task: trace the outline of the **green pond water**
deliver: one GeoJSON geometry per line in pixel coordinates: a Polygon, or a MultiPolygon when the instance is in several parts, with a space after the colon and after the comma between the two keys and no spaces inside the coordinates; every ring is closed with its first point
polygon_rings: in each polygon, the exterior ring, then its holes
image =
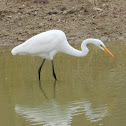
{"type": "MultiPolygon", "coordinates": [[[[89,46],[90,52],[86,57],[80,58],[75,57],[64,54],[58,54],[54,57],[54,61],[55,71],[58,79],[55,83],[52,73],[51,62],[46,60],[41,72],[41,82],[39,82],[38,77],[38,69],[42,61],[41,57],[23,56],[12,56],[10,52],[13,47],[0,47],[0,126],[32,126],[30,125],[39,126],[126,126],[126,53],[125,49],[126,45],[124,40],[119,42],[105,43],[108,48],[115,56],[115,60],[106,53],[94,46],[93,45],[89,46]]],[[[76,48],[79,49],[80,45],[77,45],[76,48]]]]}

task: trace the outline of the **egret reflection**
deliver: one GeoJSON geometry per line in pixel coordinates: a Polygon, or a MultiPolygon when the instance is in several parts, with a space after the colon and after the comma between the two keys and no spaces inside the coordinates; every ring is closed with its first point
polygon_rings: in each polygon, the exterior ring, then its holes
{"type": "MultiPolygon", "coordinates": [[[[85,116],[84,117],[86,116],[87,120],[88,120],[91,122],[97,122],[107,116],[108,110],[107,104],[101,105],[97,108],[93,108],[91,102],[85,99],[79,100],[80,101],[75,101],[64,104],[64,105],[59,103],[54,99],[50,100],[48,98],[43,88],[42,87],[41,82],[39,85],[41,90],[47,101],[39,104],[32,104],[34,105],[28,104],[23,105],[19,104],[16,104],[15,109],[16,113],[18,114],[27,120],[33,124],[31,125],[36,125],[43,124],[44,126],[51,125],[51,126],[54,125],[67,126],[71,126],[72,120],[73,117],[81,114],[85,116]]],[[[54,98],[55,98],[55,94],[56,82],[54,82],[54,98]]]]}
{"type": "Polygon", "coordinates": [[[84,99],[80,101],[76,101],[69,103],[68,103],[65,105],[61,105],[54,100],[51,100],[43,103],[39,105],[21,105],[17,104],[15,107],[15,109],[16,113],[17,113],[23,117],[24,117],[32,123],[36,124],[45,124],[45,126],[48,124],[49,125],[55,125],[66,126],[71,125],[72,120],[73,116],[79,115],[81,114],[85,114],[87,118],[87,120],[90,120],[90,122],[96,122],[103,119],[106,115],[107,116],[108,111],[107,110],[107,105],[103,105],[98,108],[93,109],[91,103],[89,102],[84,99]]]}

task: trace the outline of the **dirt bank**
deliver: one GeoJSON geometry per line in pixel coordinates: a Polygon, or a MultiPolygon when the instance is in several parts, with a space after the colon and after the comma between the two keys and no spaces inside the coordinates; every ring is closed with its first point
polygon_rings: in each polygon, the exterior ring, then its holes
{"type": "Polygon", "coordinates": [[[121,39],[126,39],[126,1],[124,0],[84,0],[70,0],[27,0],[29,1],[23,0],[11,0],[7,2],[5,1],[7,0],[0,0],[0,26],[1,30],[0,35],[0,45],[16,45],[23,42],[34,35],[39,33],[45,31],[52,29],[59,29],[64,31],[65,32],[70,43],[76,43],[81,42],[85,39],[91,37],[98,38],[104,41],[116,40],[121,39]]]}

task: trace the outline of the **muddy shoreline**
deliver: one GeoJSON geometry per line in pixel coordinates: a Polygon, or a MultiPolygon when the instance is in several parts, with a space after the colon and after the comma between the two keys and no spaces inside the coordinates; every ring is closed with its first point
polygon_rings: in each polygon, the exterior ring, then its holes
{"type": "Polygon", "coordinates": [[[11,45],[11,46],[20,44],[34,35],[38,34],[38,33],[53,29],[58,29],[63,31],[66,33],[69,43],[81,43],[84,39],[89,38],[98,38],[102,40],[103,41],[109,41],[122,40],[126,39],[126,4],[125,0],[112,1],[108,0],[98,0],[96,1],[92,0],[88,0],[84,2],[80,0],[74,0],[76,1],[68,0],[64,0],[60,1],[56,0],[34,0],[24,1],[26,0],[14,1],[12,0],[8,2],[1,0],[0,3],[0,28],[1,26],[0,39],[1,37],[0,44],[2,46],[6,46],[11,45]]]}

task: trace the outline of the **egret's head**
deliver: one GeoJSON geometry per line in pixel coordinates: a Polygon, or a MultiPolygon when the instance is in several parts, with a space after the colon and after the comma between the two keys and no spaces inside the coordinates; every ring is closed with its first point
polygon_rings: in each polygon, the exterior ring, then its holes
{"type": "Polygon", "coordinates": [[[102,41],[98,39],[94,39],[90,38],[91,39],[86,39],[84,42],[86,46],[88,43],[91,43],[95,45],[101,49],[106,52],[111,56],[114,58],[115,58],[112,54],[106,47],[102,41]]]}
{"type": "Polygon", "coordinates": [[[95,40],[94,43],[95,45],[104,51],[104,48],[102,48],[106,46],[104,44],[101,40],[97,39],[93,39],[95,40]]]}
{"type": "Polygon", "coordinates": [[[97,40],[96,45],[101,49],[106,52],[115,59],[115,58],[110,51],[109,51],[101,40],[97,40]]]}

